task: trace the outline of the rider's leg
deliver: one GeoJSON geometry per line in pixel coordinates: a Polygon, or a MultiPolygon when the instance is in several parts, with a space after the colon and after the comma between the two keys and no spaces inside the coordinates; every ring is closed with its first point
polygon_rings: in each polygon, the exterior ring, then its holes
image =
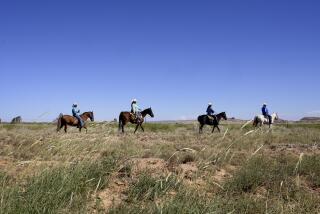
{"type": "MultiPolygon", "coordinates": [[[[269,122],[269,118],[267,114],[263,114],[264,118],[268,120],[268,124],[269,122]]],[[[262,123],[264,123],[263,120],[262,123]]]]}
{"type": "Polygon", "coordinates": [[[76,115],[76,117],[78,120],[80,127],[81,129],[83,126],[83,122],[80,116],[78,115],[76,115]]]}
{"type": "Polygon", "coordinates": [[[273,124],[272,123],[272,119],[271,115],[268,115],[269,121],[269,125],[273,124]]]}
{"type": "Polygon", "coordinates": [[[137,117],[139,122],[143,121],[142,120],[142,117],[141,112],[137,112],[137,117]]]}

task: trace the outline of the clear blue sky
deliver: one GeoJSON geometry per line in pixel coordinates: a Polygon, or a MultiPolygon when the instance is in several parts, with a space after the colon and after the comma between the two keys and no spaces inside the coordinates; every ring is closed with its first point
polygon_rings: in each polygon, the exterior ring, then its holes
{"type": "Polygon", "coordinates": [[[131,1],[85,1],[1,0],[0,5],[0,72],[1,76],[0,117],[6,121],[19,114],[26,120],[52,120],[61,112],[70,114],[72,102],[79,102],[81,110],[95,110],[97,120],[109,120],[117,117],[121,110],[129,110],[131,98],[137,98],[141,107],[152,107],[156,116],[155,120],[176,119],[190,119],[204,113],[208,102],[213,102],[217,112],[226,111],[229,117],[248,118],[259,112],[262,102],[268,102],[270,110],[278,112],[281,118],[296,119],[306,115],[320,115],[320,1],[269,0],[165,1],[131,1]]]}

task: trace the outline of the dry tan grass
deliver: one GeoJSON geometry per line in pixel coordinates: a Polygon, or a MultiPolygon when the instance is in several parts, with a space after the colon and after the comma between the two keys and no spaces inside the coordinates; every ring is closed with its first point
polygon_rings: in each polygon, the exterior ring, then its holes
{"type": "MultiPolygon", "coordinates": [[[[96,212],[112,208],[117,209],[119,205],[131,208],[131,204],[126,202],[128,192],[139,179],[141,174],[146,173],[163,183],[168,177],[173,176],[187,188],[196,190],[208,194],[207,198],[221,197],[219,191],[225,191],[225,183],[232,178],[237,171],[256,157],[265,156],[273,158],[288,157],[295,159],[297,174],[305,156],[319,154],[320,133],[318,128],[314,128],[275,126],[271,133],[266,129],[251,132],[251,126],[241,129],[241,125],[225,123],[221,133],[209,134],[209,128],[200,136],[197,131],[197,124],[174,125],[148,124],[145,133],[132,134],[133,127],[127,129],[127,134],[118,134],[116,126],[108,124],[91,124],[88,134],[78,133],[76,129],[71,128],[69,133],[56,133],[54,125],[5,125],[0,128],[0,171],[14,178],[18,184],[23,184],[27,178],[35,176],[45,170],[61,167],[68,167],[87,162],[97,162],[111,155],[119,157],[117,169],[109,178],[109,186],[101,190],[97,187],[93,189],[94,194],[89,198],[88,212],[96,212]],[[128,173],[123,175],[122,169],[128,169],[128,173]]],[[[165,207],[167,201],[173,200],[182,191],[174,188],[155,200],[156,206],[165,207]]],[[[258,194],[268,198],[268,190],[261,185],[257,191],[249,194],[258,194]]],[[[306,190],[310,188],[306,182],[302,182],[306,190]]],[[[310,193],[318,197],[316,188],[310,193]]],[[[141,202],[143,207],[148,206],[149,202],[141,202]]],[[[290,206],[281,201],[282,206],[290,206]]],[[[133,202],[132,207],[138,205],[133,202]]]]}

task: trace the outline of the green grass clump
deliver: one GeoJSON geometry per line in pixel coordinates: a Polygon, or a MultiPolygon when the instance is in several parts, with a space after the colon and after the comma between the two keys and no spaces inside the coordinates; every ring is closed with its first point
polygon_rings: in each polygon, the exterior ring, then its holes
{"type": "Polygon", "coordinates": [[[107,176],[113,171],[117,161],[111,157],[98,163],[89,163],[79,164],[73,167],[50,169],[45,170],[40,174],[29,179],[25,185],[21,186],[16,185],[7,187],[3,185],[0,190],[3,200],[1,204],[1,213],[49,213],[70,212],[76,212],[85,209],[86,202],[89,201],[88,196],[90,191],[94,191],[96,188],[101,189],[107,184],[107,176]]]}
{"type": "Polygon", "coordinates": [[[299,173],[302,175],[306,176],[306,177],[313,187],[318,188],[320,187],[320,157],[317,155],[313,155],[309,156],[306,156],[302,159],[301,164],[299,169],[299,173]]]}
{"type": "Polygon", "coordinates": [[[207,197],[203,194],[201,194],[195,189],[190,189],[185,187],[180,191],[177,194],[173,199],[166,202],[161,209],[162,213],[168,214],[173,213],[209,213],[215,210],[213,208],[210,203],[210,202],[207,197]]]}
{"type": "Polygon", "coordinates": [[[135,201],[135,203],[124,203],[119,206],[115,208],[111,209],[109,213],[144,213],[142,214],[151,213],[161,213],[165,214],[178,213],[208,213],[209,211],[213,211],[212,207],[210,206],[208,198],[205,197],[205,195],[201,195],[198,191],[194,189],[190,189],[184,186],[180,185],[180,187],[176,194],[170,198],[171,197],[164,199],[162,196],[162,201],[161,203],[154,201],[135,201]]]}
{"type": "Polygon", "coordinates": [[[187,124],[174,124],[150,123],[146,123],[148,124],[144,124],[145,129],[152,132],[172,132],[180,128],[188,128],[192,126],[193,125],[187,124]]]}
{"type": "Polygon", "coordinates": [[[180,184],[175,176],[171,176],[167,178],[163,178],[157,179],[153,177],[152,177],[146,172],[140,176],[138,180],[129,187],[128,194],[128,201],[148,201],[146,200],[154,201],[156,198],[164,196],[166,193],[172,190],[175,190],[179,188],[180,184]]]}
{"type": "Polygon", "coordinates": [[[249,192],[253,192],[259,187],[263,186],[272,191],[277,191],[280,187],[281,183],[284,184],[288,184],[292,182],[291,176],[294,176],[295,167],[295,163],[296,159],[286,158],[281,157],[274,159],[263,156],[258,156],[251,159],[241,167],[230,181],[226,183],[226,189],[230,192],[235,194],[249,192]]]}

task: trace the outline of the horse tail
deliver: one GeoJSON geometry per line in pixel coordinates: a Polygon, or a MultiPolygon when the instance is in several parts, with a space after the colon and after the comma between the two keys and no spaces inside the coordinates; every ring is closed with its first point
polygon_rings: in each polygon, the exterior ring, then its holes
{"type": "Polygon", "coordinates": [[[118,130],[120,131],[122,124],[122,113],[120,113],[119,117],[119,121],[118,130]]]}
{"type": "Polygon", "coordinates": [[[202,123],[202,116],[199,116],[198,118],[198,122],[201,123],[202,123]]]}
{"type": "Polygon", "coordinates": [[[255,116],[253,121],[253,125],[255,128],[258,124],[258,118],[259,117],[255,116]]]}
{"type": "Polygon", "coordinates": [[[62,121],[63,115],[61,112],[58,118],[57,125],[57,132],[60,131],[62,125],[62,121]]]}

